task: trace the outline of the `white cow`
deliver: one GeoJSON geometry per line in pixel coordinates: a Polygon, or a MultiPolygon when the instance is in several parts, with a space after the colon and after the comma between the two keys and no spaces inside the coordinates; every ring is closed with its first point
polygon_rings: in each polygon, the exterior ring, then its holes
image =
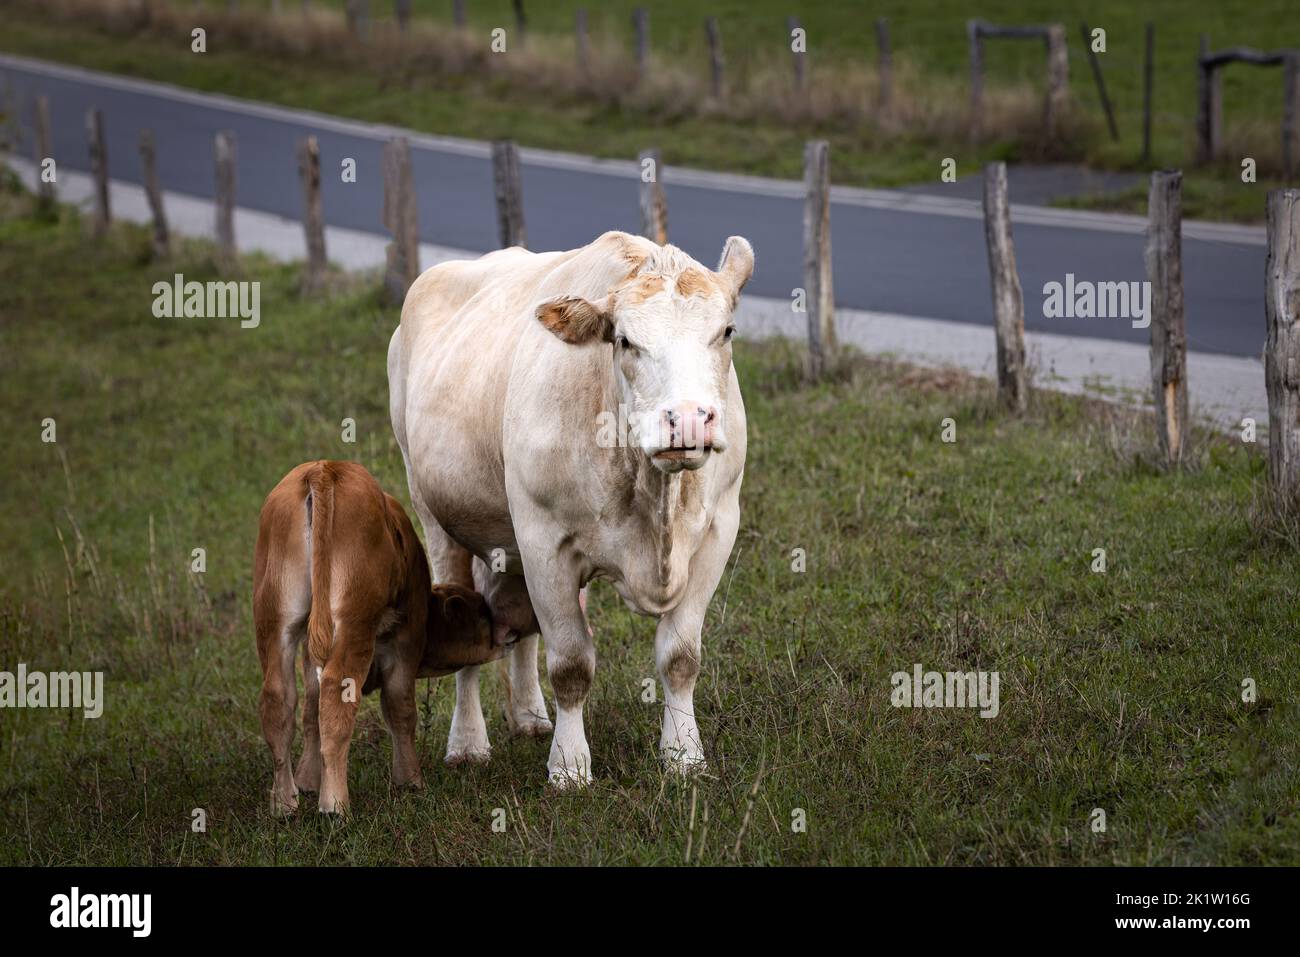
{"type": "MultiPolygon", "coordinates": [[[[741,236],[728,238],[716,273],[676,248],[611,231],[581,249],[537,254],[513,247],[469,261],[443,263],[424,272],[410,289],[388,353],[391,419],[406,465],[411,499],[423,524],[435,582],[477,585],[487,597],[498,627],[523,634],[504,669],[507,723],[515,732],[538,735],[552,730],[538,680],[536,633],[542,634],[557,713],[547,771],[556,785],[591,781],[591,760],[581,712],[594,675],[595,649],[585,615],[585,584],[596,577],[609,580],[631,608],[658,618],[654,658],[665,694],[660,753],[670,766],[687,772],[705,763],[692,698],[700,663],[702,623],[735,541],[746,446],[746,419],[732,360],[733,310],[753,267],[753,248],[741,236]]],[[[477,667],[457,673],[457,698],[446,758],[449,763],[487,760],[490,748],[479,699],[477,667]]]]}

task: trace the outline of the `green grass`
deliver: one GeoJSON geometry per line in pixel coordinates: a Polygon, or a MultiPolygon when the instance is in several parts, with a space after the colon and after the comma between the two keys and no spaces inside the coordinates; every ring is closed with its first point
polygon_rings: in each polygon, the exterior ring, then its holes
{"type": "MultiPolygon", "coordinates": [[[[1033,159],[1033,150],[1018,133],[973,146],[962,128],[948,132],[880,131],[867,124],[740,118],[649,104],[602,101],[480,75],[349,67],[327,57],[271,57],[214,41],[205,55],[193,55],[181,40],[147,33],[106,33],[85,22],[59,21],[29,5],[10,12],[0,49],[246,97],[476,139],[513,138],[524,144],[627,158],[655,144],[669,163],[784,177],[800,177],[803,140],[815,135],[831,139],[833,177],[843,184],[889,186],[937,180],[942,159],[954,157],[963,176],[992,159],[1033,159]]],[[[1158,23],[1153,157],[1150,166],[1187,168],[1188,216],[1262,222],[1265,191],[1282,183],[1264,174],[1256,185],[1240,183],[1240,154],[1257,156],[1263,169],[1277,154],[1282,102],[1280,71],[1239,66],[1225,72],[1224,105],[1231,154],[1214,167],[1192,169],[1195,105],[1194,54],[1199,33],[1208,33],[1215,47],[1249,44],[1268,49],[1300,43],[1300,35],[1288,36],[1287,0],[1226,7],[1203,0],[1189,4],[1163,0],[1139,10],[1125,0],[990,0],[977,8],[980,17],[1002,23],[1061,21],[1067,25],[1071,56],[1071,89],[1086,120],[1067,140],[1051,147],[1061,158],[1113,169],[1146,170],[1141,158],[1143,23],[1158,23]],[[1108,31],[1103,68],[1122,134],[1119,144],[1108,140],[1079,31],[1081,18],[1108,31]]],[[[948,100],[965,97],[966,56],[964,23],[972,9],[951,0],[924,6],[893,0],[872,6],[869,16],[851,3],[730,2],[710,5],[722,24],[729,72],[739,81],[779,61],[785,14],[797,8],[810,38],[814,86],[818,65],[874,61],[873,16],[888,16],[900,73],[912,72],[948,100]]],[[[661,68],[704,75],[703,9],[693,3],[667,2],[651,5],[653,47],[661,68]]],[[[991,90],[1041,90],[1044,57],[1038,42],[992,41],[986,55],[991,90]]],[[[570,37],[576,1],[529,4],[529,46],[545,50],[549,37],[570,37]]],[[[595,40],[630,47],[632,0],[613,0],[590,10],[591,32],[595,40]]],[[[513,27],[509,0],[469,2],[470,32],[485,37],[493,26],[513,27]]],[[[1130,209],[1143,200],[1134,197],[1077,197],[1070,205],[1130,209]]],[[[421,7],[417,17],[449,25],[450,2],[421,7]]],[[[388,18],[390,5],[375,3],[380,19],[388,18]]]]}
{"type": "Polygon", "coordinates": [[[244,331],[231,321],[154,319],[151,284],[178,271],[200,281],[213,275],[210,248],[188,244],[173,263],[149,265],[145,233],[124,226],[96,245],[73,215],[37,223],[11,195],[0,206],[0,416],[6,424],[0,528],[0,668],[104,670],[107,704],[97,721],[55,710],[6,712],[0,722],[0,864],[681,863],[776,864],[1293,864],[1300,862],[1297,603],[1300,555],[1251,518],[1265,462],[1241,444],[1197,436],[1190,469],[1167,475],[1131,449],[1150,446],[1150,421],[1105,405],[1037,392],[1023,421],[1000,416],[983,381],[858,359],[834,383],[805,385],[792,347],[741,344],[736,360],[752,424],[741,532],[707,622],[697,705],[712,772],[691,785],[664,778],[655,760],[660,706],[641,702],[642,679],[652,676],[652,624],[627,612],[606,585],[592,589],[599,664],[586,712],[597,779],[585,792],[554,794],[544,783],[547,742],[506,738],[494,675],[484,682],[494,760],[482,769],[441,766],[454,686],[449,679],[428,683],[419,739],[427,789],[397,794],[388,787],[389,743],[374,698],[365,700],[351,754],[352,822],[336,826],[308,809],[280,823],[269,817],[270,760],[257,723],[258,670],[250,625],[250,565],[261,498],[292,465],[316,457],[358,459],[404,501],[403,469],[386,417],[385,344],[397,317],[369,284],[342,280],[321,300],[299,299],[295,268],[246,260],[244,277],[262,281],[262,326],[244,331]],[[889,675],[918,663],[937,670],[998,670],[1001,714],[891,708],[889,675]],[[189,575],[191,548],[207,549],[207,573],[189,575]],[[57,445],[40,442],[42,418],[57,419],[57,445]],[[342,417],[356,418],[357,444],[340,442],[342,417]],[[957,420],[957,443],[940,442],[942,418],[957,420]],[[1095,547],[1107,549],[1107,574],[1089,570],[1095,547]],[[1257,681],[1259,701],[1241,702],[1242,678],[1257,681]],[[191,832],[192,809],[208,811],[207,833],[191,832]],[[807,550],[807,572],[791,571],[791,549],[807,550]],[[1104,835],[1088,828],[1095,807],[1108,814],[1104,835]],[[491,830],[495,808],[510,809],[505,833],[491,830]],[[802,808],[808,831],[792,833],[791,813],[802,808]]]}

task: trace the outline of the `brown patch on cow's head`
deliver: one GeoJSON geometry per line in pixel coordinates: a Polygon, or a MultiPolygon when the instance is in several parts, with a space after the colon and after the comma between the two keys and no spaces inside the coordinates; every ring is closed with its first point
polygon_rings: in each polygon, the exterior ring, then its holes
{"type": "Polygon", "coordinates": [[[592,302],[582,298],[566,296],[546,301],[538,305],[535,316],[550,332],[569,344],[580,344],[597,340],[612,341],[611,303],[608,298],[592,302]]]}
{"type": "Polygon", "coordinates": [[[634,280],[620,289],[618,295],[619,305],[630,306],[638,305],[663,292],[666,283],[662,276],[646,276],[634,280]]]}
{"type": "Polygon", "coordinates": [[[676,290],[682,297],[689,297],[697,295],[709,295],[718,290],[718,286],[712,277],[703,270],[695,268],[687,268],[679,274],[676,284],[676,290]]]}

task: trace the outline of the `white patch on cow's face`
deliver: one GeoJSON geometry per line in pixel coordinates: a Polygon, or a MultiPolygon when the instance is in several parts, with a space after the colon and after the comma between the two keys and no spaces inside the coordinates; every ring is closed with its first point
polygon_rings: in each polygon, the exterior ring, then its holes
{"type": "Polygon", "coordinates": [[[670,278],[656,291],[642,287],[639,294],[622,297],[613,314],[613,343],[615,376],[631,429],[629,440],[642,449],[656,467],[667,473],[702,467],[712,453],[726,450],[725,403],[732,359],[733,320],[730,305],[720,290],[714,289],[682,296],[670,278]]]}

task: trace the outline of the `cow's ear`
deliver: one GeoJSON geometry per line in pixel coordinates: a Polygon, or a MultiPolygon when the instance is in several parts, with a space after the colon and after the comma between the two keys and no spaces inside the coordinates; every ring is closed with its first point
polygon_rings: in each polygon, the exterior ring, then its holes
{"type": "Polygon", "coordinates": [[[730,236],[724,245],[717,272],[718,276],[729,293],[733,309],[741,290],[751,277],[754,266],[754,251],[749,241],[740,236],[730,236]]]}
{"type": "Polygon", "coordinates": [[[545,301],[537,306],[536,317],[548,330],[562,340],[571,344],[581,344],[597,340],[612,341],[613,332],[612,305],[610,296],[593,302],[582,298],[565,296],[545,301]]]}

